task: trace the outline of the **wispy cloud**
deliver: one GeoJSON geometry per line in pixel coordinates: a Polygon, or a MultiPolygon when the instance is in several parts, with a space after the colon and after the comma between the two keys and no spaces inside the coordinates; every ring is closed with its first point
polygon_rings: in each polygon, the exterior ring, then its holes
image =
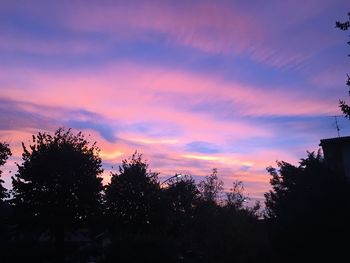
{"type": "MultiPolygon", "coordinates": [[[[200,178],[216,167],[228,185],[235,179],[244,180],[253,196],[261,198],[264,190],[268,188],[268,176],[264,169],[278,159],[295,162],[308,150],[317,149],[319,138],[333,136],[334,130],[329,116],[339,114],[338,99],[345,96],[343,80],[348,66],[345,36],[336,31],[333,25],[343,14],[347,1],[307,0],[301,5],[292,0],[284,1],[213,1],[102,1],[18,1],[1,2],[0,71],[0,139],[9,141],[14,148],[15,158],[20,161],[21,141],[30,144],[30,135],[40,130],[52,131],[61,126],[81,130],[100,146],[108,181],[108,172],[136,150],[143,152],[155,170],[159,170],[164,177],[180,171],[200,178]]],[[[347,132],[349,124],[344,122],[342,131],[347,132]]]]}
{"type": "Polygon", "coordinates": [[[222,1],[214,6],[211,1],[180,1],[176,5],[169,1],[158,1],[144,2],[134,1],[124,2],[106,1],[102,4],[91,1],[69,3],[41,3],[41,7],[45,12],[25,3],[15,8],[7,7],[7,12],[17,19],[5,19],[7,28],[18,28],[18,20],[26,24],[26,31],[33,34],[23,34],[19,28],[13,40],[19,36],[27,41],[11,41],[9,36],[2,47],[29,51],[30,47],[40,53],[95,52],[103,52],[103,48],[111,49],[120,42],[133,40],[138,41],[162,42],[166,45],[178,45],[187,46],[208,53],[234,55],[245,55],[262,63],[278,67],[298,65],[324,49],[329,47],[335,43],[334,36],[330,37],[324,34],[321,27],[314,27],[313,20],[322,15],[326,17],[326,11],[331,7],[335,9],[345,5],[342,0],[330,5],[329,1],[318,1],[311,0],[303,2],[302,8],[293,1],[271,1],[267,3],[256,2],[248,4],[242,2],[222,1]],[[21,12],[28,12],[31,16],[20,16],[21,12]],[[48,20],[52,23],[42,23],[48,20]],[[33,40],[33,35],[38,38],[33,40]]]}

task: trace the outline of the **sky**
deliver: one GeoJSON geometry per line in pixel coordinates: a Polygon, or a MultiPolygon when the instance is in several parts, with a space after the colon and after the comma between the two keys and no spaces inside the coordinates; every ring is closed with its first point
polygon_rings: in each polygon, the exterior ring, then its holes
{"type": "MultiPolygon", "coordinates": [[[[266,166],[276,166],[276,160],[297,164],[300,158],[306,158],[306,152],[318,150],[320,139],[338,136],[333,115],[341,115],[338,99],[349,100],[345,83],[350,64],[347,32],[343,32],[335,28],[335,21],[346,21],[350,3],[346,0],[259,0],[245,1],[241,0],[145,1],[78,1],[40,1],[0,0],[0,140],[10,143],[13,156],[6,166],[3,178],[7,187],[11,185],[10,175],[16,172],[15,162],[21,163],[22,143],[30,145],[32,135],[40,131],[53,132],[60,126],[83,132],[91,142],[97,141],[105,169],[104,180],[108,182],[110,171],[115,171],[121,161],[137,150],[148,162],[152,171],[158,171],[162,181],[176,173],[188,174],[199,180],[216,168],[227,189],[237,180],[243,181],[247,193],[254,199],[262,199],[264,193],[270,189],[266,166]]],[[[349,136],[350,121],[339,116],[340,136],[349,136]]]]}

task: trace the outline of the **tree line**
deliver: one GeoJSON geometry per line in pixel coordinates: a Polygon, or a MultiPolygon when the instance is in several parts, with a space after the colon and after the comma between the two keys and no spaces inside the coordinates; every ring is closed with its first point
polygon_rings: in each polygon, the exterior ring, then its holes
{"type": "MultiPolygon", "coordinates": [[[[250,207],[245,205],[246,198],[242,182],[236,181],[229,192],[223,192],[223,184],[216,169],[197,184],[191,176],[177,174],[162,183],[159,179],[159,174],[150,170],[147,162],[137,153],[122,161],[118,171],[111,174],[111,180],[106,186],[102,185],[102,161],[96,143],[89,143],[81,132],[77,133],[60,128],[52,135],[45,133],[33,134],[31,146],[23,145],[22,162],[17,165],[18,170],[12,178],[12,189],[8,191],[0,184],[1,237],[0,242],[1,262],[191,262],[292,262],[339,256],[346,250],[347,243],[342,241],[350,235],[348,228],[350,205],[349,184],[343,174],[330,170],[320,153],[311,153],[296,166],[282,161],[277,163],[277,168],[270,167],[266,169],[271,177],[271,190],[265,194],[265,212],[261,213],[260,204],[250,207]]],[[[11,153],[8,143],[0,143],[0,165],[4,165],[11,153]]]]}
{"type": "MultiPolygon", "coordinates": [[[[111,182],[102,186],[102,161],[96,143],[90,144],[81,132],[77,133],[60,128],[52,136],[48,133],[39,133],[32,136],[32,144],[28,146],[23,144],[22,162],[17,165],[17,171],[12,178],[12,188],[9,192],[1,185],[1,208],[2,232],[1,245],[3,262],[16,262],[29,260],[37,262],[86,262],[92,258],[98,262],[146,262],[150,261],[189,262],[212,262],[219,259],[224,262],[233,257],[252,260],[259,255],[268,257],[263,249],[265,234],[257,234],[262,231],[259,220],[259,202],[253,207],[245,207],[245,196],[242,182],[235,181],[232,188],[223,199],[223,182],[218,178],[217,169],[198,183],[189,175],[174,176],[165,183],[160,182],[158,173],[152,172],[141,154],[135,153],[129,158],[122,161],[118,171],[111,174],[111,182]],[[25,253],[15,253],[21,250],[25,253]],[[250,253],[252,249],[257,251],[250,253]]],[[[1,166],[12,153],[8,144],[1,142],[1,166]]]]}

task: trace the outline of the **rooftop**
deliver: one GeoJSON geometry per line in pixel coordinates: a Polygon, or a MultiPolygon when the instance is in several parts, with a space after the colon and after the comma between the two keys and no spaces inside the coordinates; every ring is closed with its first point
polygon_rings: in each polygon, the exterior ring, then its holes
{"type": "Polygon", "coordinates": [[[349,143],[350,145],[350,136],[345,136],[347,137],[340,137],[324,139],[320,140],[321,141],[320,146],[324,146],[328,144],[338,144],[349,143]]]}

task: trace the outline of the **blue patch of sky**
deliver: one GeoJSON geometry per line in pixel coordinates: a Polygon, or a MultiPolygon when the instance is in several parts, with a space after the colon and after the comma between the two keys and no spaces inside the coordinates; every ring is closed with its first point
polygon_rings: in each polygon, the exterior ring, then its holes
{"type": "Polygon", "coordinates": [[[118,140],[116,133],[122,128],[117,125],[109,123],[100,115],[96,113],[82,109],[77,110],[68,111],[68,115],[71,116],[71,119],[67,121],[64,121],[64,125],[71,128],[82,129],[91,129],[97,131],[103,138],[112,143],[118,140]],[[78,120],[73,118],[78,116],[82,117],[86,120],[78,120]]]}
{"type": "Polygon", "coordinates": [[[124,129],[134,132],[142,134],[153,138],[166,137],[181,136],[182,132],[179,126],[174,123],[167,123],[161,122],[163,123],[151,122],[137,122],[139,123],[134,123],[124,126],[124,129]],[[161,129],[158,127],[162,127],[161,129]]]}
{"type": "Polygon", "coordinates": [[[95,67],[104,63],[107,55],[103,56],[104,52],[100,54],[87,51],[85,52],[72,52],[66,44],[66,43],[79,45],[83,43],[91,46],[100,45],[110,41],[108,34],[99,32],[81,32],[67,29],[58,23],[53,19],[48,21],[46,17],[34,17],[23,14],[2,14],[1,19],[1,28],[4,33],[3,37],[11,36],[17,38],[19,42],[25,42],[28,40],[28,45],[38,42],[45,44],[48,48],[52,45],[57,48],[61,45],[62,49],[57,51],[53,50],[51,53],[38,51],[35,47],[28,46],[25,50],[0,50],[0,64],[8,66],[33,66],[42,69],[58,69],[60,68],[69,70],[81,67],[95,67]],[[33,48],[31,52],[29,48],[33,48]]]}
{"type": "MultiPolygon", "coordinates": [[[[240,107],[242,102],[238,96],[237,101],[234,99],[227,99],[219,97],[215,99],[215,96],[209,97],[200,97],[198,101],[192,102],[188,99],[190,98],[174,92],[159,92],[158,95],[162,98],[170,98],[174,96],[182,100],[177,101],[175,106],[182,109],[190,112],[199,113],[203,113],[208,114],[218,119],[226,121],[250,121],[254,123],[258,123],[262,125],[268,125],[272,123],[282,124],[281,123],[286,124],[301,121],[305,123],[314,123],[318,118],[320,123],[323,118],[325,120],[329,117],[322,115],[309,115],[311,116],[293,115],[286,116],[283,112],[279,113],[277,112],[272,115],[267,116],[260,115],[257,111],[255,115],[259,117],[254,117],[254,115],[244,115],[239,107],[240,107]]],[[[309,94],[310,99],[312,100],[311,94],[309,94]]],[[[337,102],[335,100],[335,105],[337,102]]]]}
{"type": "MultiPolygon", "coordinates": [[[[208,154],[223,152],[233,152],[246,153],[253,152],[260,149],[274,149],[283,148],[288,149],[295,146],[309,144],[311,139],[315,141],[315,147],[317,147],[318,140],[322,138],[336,137],[336,129],[333,117],[318,116],[314,117],[310,116],[303,116],[299,117],[293,116],[287,117],[271,117],[245,118],[244,120],[254,123],[258,126],[263,126],[268,127],[273,130],[276,136],[270,137],[254,137],[229,143],[224,148],[208,142],[196,141],[190,143],[186,145],[186,151],[208,154]],[[315,135],[318,136],[315,140],[315,135]],[[284,136],[279,135],[284,134],[284,136]]],[[[90,121],[70,121],[65,124],[78,129],[92,129],[97,131],[107,140],[113,142],[117,139],[114,128],[105,124],[101,124],[90,121]]],[[[157,129],[153,129],[154,124],[146,123],[138,123],[124,128],[133,130],[147,135],[152,137],[178,135],[177,131],[157,131],[157,129]]],[[[349,135],[350,129],[350,121],[344,118],[338,118],[339,127],[341,128],[341,136],[349,135]]]]}
{"type": "Polygon", "coordinates": [[[136,124],[129,125],[129,129],[133,131],[135,131],[139,133],[149,133],[151,129],[151,126],[154,124],[148,123],[134,123],[136,124]]]}
{"type": "Polygon", "coordinates": [[[325,70],[331,69],[334,67],[344,66],[344,68],[350,63],[350,59],[346,56],[350,53],[350,51],[346,43],[347,40],[344,36],[344,41],[333,45],[323,49],[321,53],[316,53],[301,65],[302,71],[305,74],[312,76],[312,74],[325,70]]]}
{"type": "MultiPolygon", "coordinates": [[[[17,66],[21,64],[34,66],[40,68],[47,68],[48,66],[53,69],[60,69],[65,70],[86,68],[91,69],[97,68],[104,65],[113,62],[141,62],[147,65],[151,63],[157,66],[169,66],[174,67],[184,65],[188,59],[188,53],[171,49],[169,46],[163,43],[160,44],[148,41],[140,40],[113,40],[108,36],[101,36],[99,41],[94,41],[103,43],[104,48],[96,51],[75,53],[70,53],[69,50],[60,52],[44,53],[21,51],[16,51],[0,50],[1,64],[17,66]]],[[[79,41],[74,36],[72,41],[79,41]]],[[[63,42],[68,40],[61,36],[63,42]]],[[[89,36],[85,41],[90,41],[89,36]]],[[[93,36],[90,38],[95,38],[99,36],[93,36]]]]}
{"type": "MultiPolygon", "coordinates": [[[[272,126],[279,131],[279,129],[294,132],[307,132],[314,133],[323,132],[327,134],[331,132],[336,132],[336,127],[335,120],[334,116],[325,116],[319,115],[321,116],[280,116],[270,117],[266,116],[260,117],[254,117],[244,118],[249,122],[258,124],[259,125],[272,126]]],[[[344,133],[345,134],[349,134],[350,130],[350,120],[347,119],[340,115],[338,115],[337,120],[339,126],[344,133]]]]}
{"type": "Polygon", "coordinates": [[[14,101],[5,99],[0,97],[0,112],[1,110],[0,119],[0,130],[13,130],[21,128],[38,128],[45,129],[49,127],[53,124],[58,124],[55,120],[45,117],[38,113],[28,112],[23,109],[20,104],[14,101]]]}
{"type": "Polygon", "coordinates": [[[112,142],[117,141],[116,132],[121,129],[117,126],[108,124],[106,120],[103,120],[102,116],[96,113],[82,109],[78,110],[68,110],[64,108],[58,108],[40,105],[40,104],[25,103],[23,104],[32,106],[38,110],[38,113],[25,111],[22,106],[22,102],[18,102],[10,99],[0,98],[0,108],[3,113],[3,120],[7,120],[2,122],[4,125],[0,125],[0,129],[8,129],[8,127],[33,127],[38,128],[45,124],[49,127],[52,126],[58,126],[62,125],[68,128],[85,129],[92,129],[98,132],[107,140],[112,142]],[[71,117],[71,120],[66,121],[62,121],[58,119],[54,119],[43,116],[40,112],[47,110],[55,110],[71,117]],[[87,119],[83,121],[73,119],[78,116],[87,119]],[[93,120],[101,120],[98,122],[93,120]]]}
{"type": "Polygon", "coordinates": [[[240,166],[239,170],[242,171],[249,171],[251,168],[251,166],[247,165],[244,165],[240,166]]]}
{"type": "Polygon", "coordinates": [[[34,39],[43,41],[52,40],[60,41],[64,41],[68,39],[84,39],[89,41],[94,40],[94,34],[90,33],[82,33],[75,31],[69,30],[61,25],[58,20],[56,23],[54,19],[47,20],[47,18],[38,16],[37,17],[29,16],[22,14],[2,14],[0,18],[0,31],[6,36],[8,32],[11,36],[15,36],[19,39],[34,39]]]}
{"type": "Polygon", "coordinates": [[[234,101],[230,100],[219,99],[211,98],[206,98],[208,99],[204,99],[197,103],[193,104],[187,104],[187,108],[188,108],[190,112],[193,112],[209,114],[218,119],[226,121],[236,121],[239,117],[240,119],[238,105],[236,105],[234,101]]]}
{"type": "Polygon", "coordinates": [[[252,85],[263,88],[272,86],[279,87],[283,84],[288,86],[299,83],[304,80],[295,72],[290,72],[282,70],[259,63],[253,60],[247,55],[210,53],[204,52],[194,48],[174,45],[165,40],[165,36],[155,34],[155,38],[151,41],[131,41],[121,42],[116,45],[110,56],[116,59],[127,59],[147,64],[149,63],[166,68],[180,69],[201,74],[211,74],[221,76],[224,81],[233,81],[252,85]]]}
{"type": "Polygon", "coordinates": [[[277,136],[272,138],[260,137],[252,137],[248,139],[244,139],[238,140],[227,145],[227,152],[238,153],[249,153],[254,154],[254,152],[263,150],[266,151],[274,149],[281,149],[288,150],[296,146],[300,145],[304,145],[308,143],[309,139],[304,137],[293,134],[293,135],[289,134],[285,134],[285,136],[279,137],[277,136]]]}
{"type": "Polygon", "coordinates": [[[215,144],[203,141],[193,141],[193,142],[186,144],[186,151],[190,152],[194,152],[208,154],[213,154],[221,152],[221,150],[219,146],[215,144]]]}
{"type": "MultiPolygon", "coordinates": [[[[320,139],[337,137],[337,132],[334,118],[325,116],[307,117],[298,117],[292,116],[290,117],[270,117],[248,118],[250,122],[256,124],[256,126],[262,126],[267,127],[274,132],[274,136],[269,137],[263,136],[259,137],[259,136],[232,142],[227,144],[225,151],[229,151],[243,153],[253,152],[258,150],[277,149],[286,149],[299,148],[305,145],[313,146],[313,149],[304,149],[305,151],[318,148],[319,141],[320,139]]],[[[340,129],[340,136],[350,136],[350,121],[342,117],[338,117],[338,122],[340,129]]]]}
{"type": "Polygon", "coordinates": [[[252,60],[249,55],[242,53],[244,54],[218,55],[210,55],[198,57],[192,64],[192,67],[202,72],[203,71],[207,73],[214,71],[220,73],[224,80],[231,81],[254,86],[258,88],[264,89],[272,86],[276,88],[283,86],[289,86],[298,84],[304,80],[297,73],[283,70],[252,60]]]}
{"type": "Polygon", "coordinates": [[[6,32],[13,34],[18,34],[31,36],[50,37],[56,37],[60,34],[66,32],[57,24],[55,24],[53,20],[48,21],[44,18],[29,16],[23,13],[10,13],[6,14],[1,14],[1,28],[6,32]]]}
{"type": "Polygon", "coordinates": [[[98,119],[100,120],[104,117],[99,114],[91,111],[90,111],[83,109],[79,109],[75,110],[71,110],[69,113],[72,115],[77,115],[85,117],[85,118],[97,120],[98,119]]]}
{"type": "Polygon", "coordinates": [[[76,129],[91,129],[97,131],[103,138],[112,143],[116,142],[118,138],[117,139],[115,128],[111,127],[105,123],[99,123],[91,121],[85,121],[71,120],[65,122],[65,125],[76,129]]]}
{"type": "Polygon", "coordinates": [[[23,51],[0,51],[0,65],[3,66],[17,68],[24,68],[29,67],[34,68],[45,71],[53,71],[60,70],[63,72],[74,70],[87,69],[97,69],[106,62],[99,57],[93,54],[58,54],[60,53],[52,54],[46,54],[30,53],[23,51]]]}
{"type": "Polygon", "coordinates": [[[64,42],[66,40],[78,40],[85,41],[93,43],[97,43],[101,41],[110,39],[108,34],[103,32],[89,31],[80,31],[69,29],[61,24],[60,20],[51,19],[39,16],[35,17],[22,14],[2,14],[0,27],[6,35],[4,36],[10,35],[15,36],[26,39],[26,38],[39,40],[46,41],[55,40],[64,42]]]}

